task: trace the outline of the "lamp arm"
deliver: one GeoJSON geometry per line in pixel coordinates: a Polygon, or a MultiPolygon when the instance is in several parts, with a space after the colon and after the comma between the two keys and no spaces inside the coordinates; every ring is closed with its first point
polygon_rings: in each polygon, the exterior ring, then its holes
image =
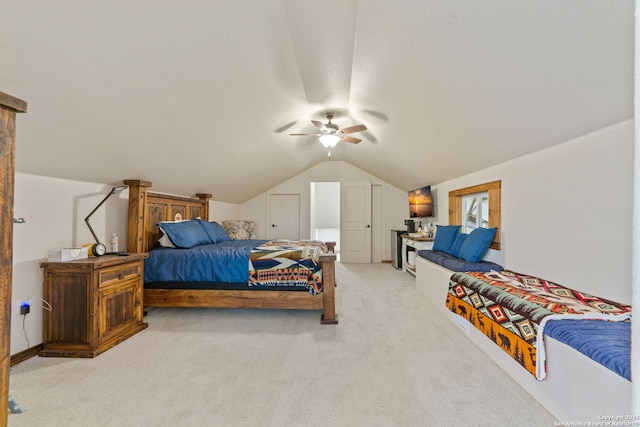
{"type": "Polygon", "coordinates": [[[104,204],[109,197],[115,193],[117,188],[113,188],[97,206],[89,213],[85,219],[85,222],[87,225],[96,242],[97,243],[101,243],[100,242],[89,222],[90,217],[104,204]]]}

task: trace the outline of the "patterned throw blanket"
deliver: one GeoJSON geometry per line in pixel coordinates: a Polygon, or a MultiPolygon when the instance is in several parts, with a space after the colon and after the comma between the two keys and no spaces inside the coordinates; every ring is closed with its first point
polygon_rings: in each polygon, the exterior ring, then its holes
{"type": "Polygon", "coordinates": [[[478,272],[456,273],[451,276],[446,305],[450,310],[466,319],[512,357],[540,381],[546,377],[546,364],[543,337],[544,327],[547,321],[557,319],[593,319],[615,321],[621,321],[631,318],[631,307],[570,289],[545,280],[508,271],[495,272],[478,272]]]}
{"type": "Polygon", "coordinates": [[[329,252],[326,246],[322,241],[304,240],[297,241],[281,240],[273,240],[251,250],[249,261],[249,286],[282,286],[307,288],[311,294],[316,295],[322,291],[322,271],[319,262],[319,254],[329,252]]]}

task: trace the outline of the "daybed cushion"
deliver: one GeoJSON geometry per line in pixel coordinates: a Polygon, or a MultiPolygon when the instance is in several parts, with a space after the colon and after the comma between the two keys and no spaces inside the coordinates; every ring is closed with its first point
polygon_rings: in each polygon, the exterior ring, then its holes
{"type": "Polygon", "coordinates": [[[552,337],[563,343],[572,347],[583,354],[613,371],[631,382],[631,322],[626,321],[612,322],[597,320],[563,320],[550,320],[546,325],[544,331],[545,335],[552,337]]]}
{"type": "Polygon", "coordinates": [[[483,257],[489,248],[494,238],[497,228],[478,228],[473,230],[465,240],[460,249],[460,258],[464,258],[467,262],[479,262],[483,257]]]}
{"type": "Polygon", "coordinates": [[[449,252],[456,238],[460,231],[461,226],[457,225],[450,225],[446,226],[440,225],[436,225],[436,233],[433,246],[433,250],[436,251],[449,252]]]}
{"type": "Polygon", "coordinates": [[[456,272],[479,271],[483,272],[494,271],[501,271],[505,269],[503,267],[495,263],[487,261],[473,262],[469,262],[463,259],[458,258],[444,252],[429,250],[418,250],[418,256],[419,256],[444,267],[452,271],[456,272]]]}
{"type": "Polygon", "coordinates": [[[449,251],[445,251],[449,254],[453,256],[458,258],[462,258],[461,253],[461,249],[464,243],[469,235],[464,233],[459,233],[456,237],[449,251]]]}

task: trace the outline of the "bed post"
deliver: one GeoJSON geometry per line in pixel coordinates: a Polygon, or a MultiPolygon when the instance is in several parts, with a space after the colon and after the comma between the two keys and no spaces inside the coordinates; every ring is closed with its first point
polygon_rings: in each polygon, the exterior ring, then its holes
{"type": "Polygon", "coordinates": [[[129,186],[129,207],[128,222],[127,245],[127,251],[131,253],[140,253],[147,252],[148,248],[145,247],[146,243],[146,239],[144,239],[144,235],[146,228],[146,211],[145,213],[146,205],[147,189],[153,184],[148,181],[127,179],[123,181],[125,185],[129,186]]]}
{"type": "Polygon", "coordinates": [[[203,205],[204,212],[201,214],[201,218],[206,221],[209,221],[209,200],[210,200],[212,196],[211,194],[203,193],[196,193],[195,196],[199,199],[204,202],[203,205]]]}
{"type": "Polygon", "coordinates": [[[319,260],[321,264],[323,281],[323,313],[321,319],[321,324],[338,324],[338,315],[335,309],[335,267],[336,255],[334,250],[335,242],[325,242],[331,253],[320,254],[319,260]]]}

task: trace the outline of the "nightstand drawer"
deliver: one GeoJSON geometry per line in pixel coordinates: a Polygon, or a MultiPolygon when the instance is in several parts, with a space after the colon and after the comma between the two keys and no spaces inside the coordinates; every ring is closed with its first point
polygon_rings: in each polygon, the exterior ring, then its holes
{"type": "Polygon", "coordinates": [[[134,279],[141,276],[141,263],[135,263],[133,264],[101,269],[99,272],[99,287],[109,286],[120,281],[134,279]]]}

